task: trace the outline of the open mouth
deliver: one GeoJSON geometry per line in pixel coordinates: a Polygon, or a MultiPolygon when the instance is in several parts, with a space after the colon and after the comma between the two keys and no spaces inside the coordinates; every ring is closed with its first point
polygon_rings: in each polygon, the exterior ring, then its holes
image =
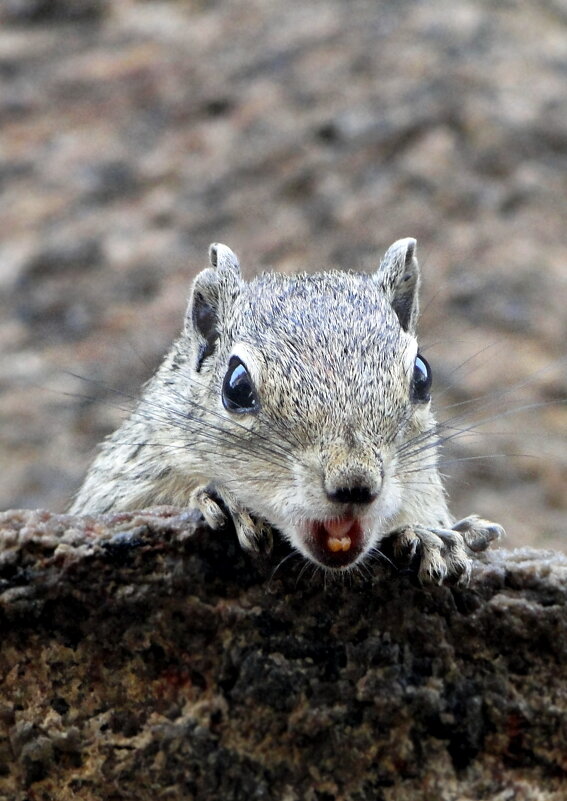
{"type": "Polygon", "coordinates": [[[312,553],[316,561],[328,567],[335,568],[343,568],[352,564],[359,556],[363,548],[363,532],[359,520],[355,518],[342,518],[324,521],[314,521],[309,524],[307,546],[312,553]]]}

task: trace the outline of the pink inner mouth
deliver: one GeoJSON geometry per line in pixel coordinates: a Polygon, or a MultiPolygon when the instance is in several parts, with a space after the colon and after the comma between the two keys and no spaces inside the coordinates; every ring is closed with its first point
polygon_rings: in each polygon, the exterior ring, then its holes
{"type": "Polygon", "coordinates": [[[347,566],[353,563],[360,554],[363,544],[363,533],[359,520],[355,518],[343,518],[324,521],[315,521],[309,524],[309,538],[307,543],[308,547],[313,553],[315,559],[326,566],[338,568],[347,566]]]}

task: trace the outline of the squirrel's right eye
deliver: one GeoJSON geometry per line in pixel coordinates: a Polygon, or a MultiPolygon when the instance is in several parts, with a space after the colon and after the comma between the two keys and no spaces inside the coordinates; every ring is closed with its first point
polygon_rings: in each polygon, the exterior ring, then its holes
{"type": "Polygon", "coordinates": [[[228,411],[236,413],[251,413],[257,411],[259,404],[255,389],[251,378],[243,362],[237,357],[232,357],[229,362],[229,367],[224,379],[222,390],[222,401],[224,406],[228,411]]]}

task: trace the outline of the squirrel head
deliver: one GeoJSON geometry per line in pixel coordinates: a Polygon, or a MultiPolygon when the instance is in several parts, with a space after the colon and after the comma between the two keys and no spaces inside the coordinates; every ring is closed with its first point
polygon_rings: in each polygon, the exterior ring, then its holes
{"type": "Polygon", "coordinates": [[[429,406],[431,375],[426,361],[418,352],[416,334],[420,277],[414,238],[395,241],[372,274],[334,271],[295,275],[265,273],[246,283],[241,276],[238,258],[225,244],[211,244],[209,251],[210,266],[196,276],[192,287],[182,339],[191,375],[187,391],[199,412],[200,423],[210,429],[198,445],[200,471],[221,489],[225,485],[243,506],[280,530],[301,553],[320,565],[344,569],[357,563],[375,544],[373,532],[391,524],[400,510],[404,488],[403,444],[432,425],[429,406]]]}

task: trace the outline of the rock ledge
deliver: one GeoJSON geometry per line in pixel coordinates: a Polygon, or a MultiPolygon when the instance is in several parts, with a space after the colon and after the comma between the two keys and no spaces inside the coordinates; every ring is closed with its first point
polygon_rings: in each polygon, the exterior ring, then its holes
{"type": "Polygon", "coordinates": [[[277,553],[269,564],[256,564],[240,552],[231,533],[211,534],[192,514],[166,509],[85,519],[25,510],[0,514],[0,797],[17,801],[159,799],[302,801],[421,801],[469,799],[561,801],[567,791],[567,622],[567,557],[553,552],[496,550],[476,567],[470,586],[420,589],[406,577],[388,574],[376,563],[366,575],[332,582],[292,557],[273,570],[286,552],[277,553]]]}

